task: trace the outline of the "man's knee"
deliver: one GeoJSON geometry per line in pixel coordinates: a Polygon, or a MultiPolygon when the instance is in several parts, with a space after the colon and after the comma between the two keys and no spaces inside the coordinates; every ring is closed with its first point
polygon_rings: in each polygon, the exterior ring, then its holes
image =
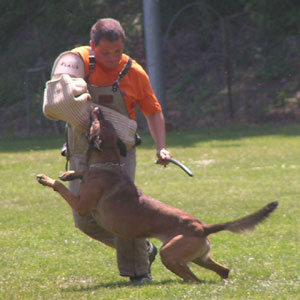
{"type": "Polygon", "coordinates": [[[94,219],[92,215],[90,214],[84,217],[79,216],[77,212],[73,210],[74,222],[75,227],[90,237],[103,243],[111,247],[115,248],[115,236],[111,233],[109,232],[99,225],[97,223],[94,219]]]}

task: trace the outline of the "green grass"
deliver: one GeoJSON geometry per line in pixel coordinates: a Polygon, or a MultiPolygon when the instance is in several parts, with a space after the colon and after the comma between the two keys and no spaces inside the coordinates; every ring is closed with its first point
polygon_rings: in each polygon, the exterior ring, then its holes
{"type": "MultiPolygon", "coordinates": [[[[173,299],[300,299],[300,260],[299,256],[300,240],[299,220],[300,166],[300,128],[296,126],[263,126],[243,127],[234,126],[222,129],[204,129],[197,132],[172,132],[168,134],[168,144],[175,158],[183,162],[193,171],[195,176],[191,178],[174,165],[163,168],[154,164],[155,154],[151,138],[144,134],[143,145],[138,150],[137,184],[148,194],[172,205],[192,213],[206,223],[213,223],[227,221],[250,213],[269,202],[277,200],[280,204],[278,210],[252,234],[238,235],[224,232],[211,236],[213,258],[230,267],[232,271],[229,281],[225,284],[213,273],[191,264],[192,271],[204,282],[201,284],[187,284],[165,269],[158,258],[152,266],[153,282],[143,287],[130,286],[126,278],[119,277],[116,265],[114,251],[90,239],[74,228],[70,208],[56,193],[37,184],[34,175],[43,172],[55,179],[64,170],[65,162],[58,152],[64,138],[46,137],[26,140],[18,138],[0,140],[0,293],[0,299],[112,299],[173,299]]],[[[161,241],[153,240],[159,247],[161,241]]]]}

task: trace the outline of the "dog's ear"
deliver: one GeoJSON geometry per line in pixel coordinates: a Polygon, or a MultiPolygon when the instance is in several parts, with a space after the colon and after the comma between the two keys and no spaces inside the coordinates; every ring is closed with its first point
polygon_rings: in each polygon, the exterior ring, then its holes
{"type": "Polygon", "coordinates": [[[95,119],[95,118],[99,120],[103,120],[104,118],[104,116],[100,108],[101,107],[95,106],[92,110],[92,118],[95,119]]]}
{"type": "Polygon", "coordinates": [[[120,152],[120,154],[124,157],[126,157],[127,153],[127,149],[123,141],[119,138],[118,137],[117,144],[119,148],[120,152]]]}

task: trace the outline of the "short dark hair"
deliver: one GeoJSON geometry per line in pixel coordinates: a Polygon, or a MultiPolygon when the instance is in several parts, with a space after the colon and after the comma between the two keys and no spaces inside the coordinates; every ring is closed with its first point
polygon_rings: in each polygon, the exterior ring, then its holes
{"type": "Polygon", "coordinates": [[[102,18],[104,19],[99,19],[92,27],[90,33],[90,38],[92,42],[96,45],[98,45],[99,41],[104,38],[112,42],[122,39],[124,42],[125,40],[125,33],[123,28],[120,23],[116,20],[111,18],[102,18]]]}

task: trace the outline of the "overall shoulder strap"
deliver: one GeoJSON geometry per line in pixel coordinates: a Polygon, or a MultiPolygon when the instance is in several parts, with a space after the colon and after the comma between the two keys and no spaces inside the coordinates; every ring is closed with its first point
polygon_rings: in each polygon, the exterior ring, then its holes
{"type": "MultiPolygon", "coordinates": [[[[116,80],[113,84],[112,88],[113,92],[116,92],[118,90],[119,86],[119,81],[126,76],[130,69],[132,64],[132,60],[130,57],[129,59],[123,68],[120,72],[116,80]]],[[[89,79],[91,74],[94,72],[95,68],[95,58],[93,50],[92,50],[90,46],[89,53],[89,73],[88,73],[86,81],[89,83],[89,79]]]]}
{"type": "Polygon", "coordinates": [[[126,76],[126,75],[129,71],[131,67],[132,63],[132,59],[130,57],[127,63],[126,63],[124,67],[119,74],[116,80],[113,84],[112,88],[113,92],[116,92],[118,90],[119,86],[119,81],[126,76]]]}
{"type": "Polygon", "coordinates": [[[90,46],[89,51],[89,70],[86,81],[88,82],[86,83],[89,83],[89,79],[91,74],[94,72],[95,68],[95,58],[93,50],[92,50],[90,46]]]}

